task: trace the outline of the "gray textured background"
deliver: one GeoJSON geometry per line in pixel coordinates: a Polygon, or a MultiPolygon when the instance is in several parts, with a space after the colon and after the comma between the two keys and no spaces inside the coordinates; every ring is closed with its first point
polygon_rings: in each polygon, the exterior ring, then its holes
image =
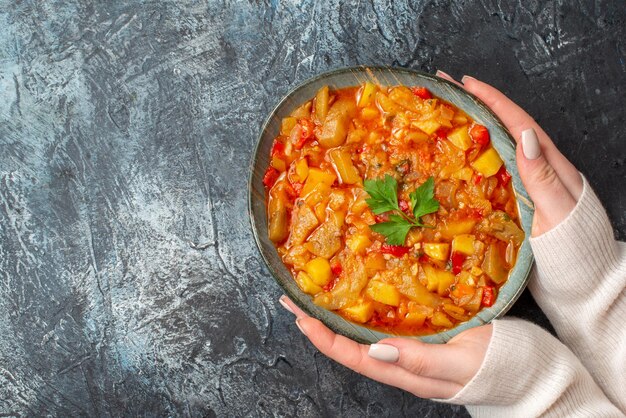
{"type": "MultiPolygon", "coordinates": [[[[623,1],[507,1],[413,2],[327,1],[215,2],[161,1],[126,2],[0,0],[0,415],[118,416],[137,415],[243,416],[247,415],[356,416],[466,416],[464,408],[435,404],[367,380],[319,355],[298,332],[291,317],[276,302],[280,292],[261,263],[251,236],[246,204],[248,165],[260,125],[273,105],[295,84],[326,70],[353,64],[399,65],[434,72],[438,67],[458,77],[467,72],[494,84],[531,112],[597,189],[622,240],[626,235],[624,108],[626,12],[623,1]]],[[[548,325],[527,293],[512,312],[548,325]]]]}

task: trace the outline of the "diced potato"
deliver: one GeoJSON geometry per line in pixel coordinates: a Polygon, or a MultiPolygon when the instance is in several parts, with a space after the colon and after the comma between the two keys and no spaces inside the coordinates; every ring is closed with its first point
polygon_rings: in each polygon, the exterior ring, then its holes
{"type": "Polygon", "coordinates": [[[367,235],[363,234],[355,234],[346,240],[346,244],[350,249],[353,252],[357,254],[361,254],[371,245],[371,241],[367,235]]]}
{"type": "Polygon", "coordinates": [[[295,127],[297,123],[297,119],[294,117],[289,116],[282,119],[281,124],[281,134],[287,136],[290,134],[291,130],[295,127]]]}
{"type": "Polygon", "coordinates": [[[320,257],[318,257],[313,259],[306,264],[305,269],[309,276],[313,281],[313,282],[319,286],[324,286],[330,281],[332,277],[331,268],[329,263],[327,259],[320,257]]]}
{"type": "Polygon", "coordinates": [[[438,306],[440,301],[439,297],[433,294],[423,285],[416,279],[415,279],[409,283],[403,283],[403,285],[399,287],[399,291],[410,299],[418,304],[434,308],[438,306]]]}
{"type": "Polygon", "coordinates": [[[326,205],[324,202],[320,202],[315,206],[314,211],[316,216],[320,223],[325,221],[326,219],[326,205]]]}
{"type": "Polygon", "coordinates": [[[426,133],[420,130],[413,130],[406,134],[405,138],[407,141],[411,141],[415,143],[423,142],[429,139],[429,135],[426,133]]]}
{"type": "Polygon", "coordinates": [[[408,312],[404,318],[402,322],[407,325],[419,327],[421,327],[424,323],[427,317],[428,316],[424,313],[420,312],[408,312]]]}
{"type": "Polygon", "coordinates": [[[371,276],[377,272],[381,270],[386,270],[386,261],[383,254],[379,252],[373,252],[368,254],[365,262],[365,266],[367,273],[371,276]]]}
{"type": "Polygon", "coordinates": [[[308,241],[305,245],[308,250],[317,256],[329,259],[341,248],[341,231],[334,222],[325,222],[320,226],[309,236],[308,241]]]}
{"type": "Polygon", "coordinates": [[[313,190],[304,195],[304,199],[309,206],[314,207],[321,202],[327,197],[330,192],[331,188],[330,186],[324,183],[318,183],[313,189],[313,190]]]}
{"type": "Polygon", "coordinates": [[[491,146],[490,146],[472,162],[470,163],[471,167],[480,173],[485,177],[489,177],[495,175],[503,165],[503,161],[495,149],[491,146]]]}
{"type": "Polygon", "coordinates": [[[449,221],[445,224],[441,226],[440,231],[443,237],[447,239],[453,239],[456,235],[466,234],[472,231],[473,227],[477,224],[477,220],[468,219],[464,220],[449,221]]]}
{"type": "Polygon", "coordinates": [[[374,300],[387,305],[399,307],[401,294],[394,286],[389,284],[374,280],[370,281],[366,289],[366,294],[374,300]]]}
{"type": "Polygon", "coordinates": [[[273,156],[271,160],[270,165],[276,169],[280,172],[284,172],[286,169],[286,164],[284,160],[276,156],[273,156]]]}
{"type": "Polygon", "coordinates": [[[366,82],[362,88],[358,103],[358,106],[362,108],[370,105],[372,101],[377,90],[376,85],[370,82],[366,82]]]}
{"type": "Polygon", "coordinates": [[[340,228],[344,225],[345,221],[346,212],[344,211],[331,211],[330,214],[330,220],[331,220],[340,228]]]}
{"type": "Polygon", "coordinates": [[[490,244],[485,253],[484,259],[481,268],[494,282],[499,284],[505,281],[508,276],[508,270],[505,265],[505,260],[504,245],[497,243],[490,244]]]}
{"type": "Polygon", "coordinates": [[[315,113],[317,120],[323,124],[328,112],[329,98],[329,90],[328,86],[324,86],[319,89],[316,95],[315,102],[315,113]]]}
{"type": "Polygon", "coordinates": [[[460,169],[453,172],[450,177],[456,179],[463,180],[467,182],[471,180],[474,173],[474,171],[469,167],[464,167],[460,169]]]}
{"type": "Polygon", "coordinates": [[[375,108],[371,107],[367,107],[361,110],[361,117],[366,120],[373,120],[379,117],[380,116],[380,112],[375,108]]]}
{"type": "Polygon", "coordinates": [[[424,243],[423,248],[424,252],[430,257],[437,260],[443,261],[447,260],[449,255],[450,249],[450,244],[446,243],[424,243]]]}
{"type": "Polygon", "coordinates": [[[331,148],[339,146],[345,142],[348,131],[349,124],[356,110],[356,107],[352,99],[339,99],[331,106],[326,117],[320,133],[317,139],[321,146],[325,148],[331,148]]]}
{"type": "Polygon", "coordinates": [[[360,323],[364,323],[370,320],[374,312],[374,306],[372,302],[368,301],[359,301],[358,303],[349,307],[343,309],[341,312],[350,319],[356,322],[360,323]]]}
{"type": "Polygon", "coordinates": [[[457,112],[453,118],[452,121],[457,125],[465,124],[469,121],[468,120],[466,116],[458,112],[457,112]]]}
{"type": "Polygon", "coordinates": [[[287,208],[286,206],[287,200],[283,191],[270,194],[268,205],[268,233],[270,240],[276,243],[282,242],[287,238],[289,231],[287,208]]]}
{"type": "Polygon", "coordinates": [[[295,171],[300,181],[300,182],[304,182],[306,179],[308,175],[309,170],[308,163],[306,158],[302,158],[297,162],[295,167],[295,171]]]}
{"type": "Polygon", "coordinates": [[[296,109],[291,113],[291,116],[297,119],[306,119],[310,118],[311,112],[311,105],[312,105],[311,101],[308,101],[296,109]]]}
{"type": "Polygon", "coordinates": [[[423,264],[422,268],[423,267],[425,274],[427,282],[427,287],[429,291],[437,291],[438,295],[445,296],[448,292],[449,287],[455,282],[455,275],[449,271],[437,269],[429,264],[423,264]]]}
{"type": "Polygon", "coordinates": [[[472,141],[469,135],[468,130],[468,125],[464,125],[456,128],[450,132],[447,136],[448,140],[449,140],[457,147],[465,151],[471,147],[472,141]]]}
{"type": "Polygon", "coordinates": [[[301,192],[301,196],[305,196],[314,189],[317,184],[323,183],[329,186],[333,184],[336,179],[335,173],[333,173],[316,168],[310,168],[308,171],[308,175],[305,183],[301,192]]]}
{"type": "Polygon", "coordinates": [[[435,326],[448,328],[452,328],[453,324],[450,320],[447,315],[441,312],[436,312],[433,315],[432,319],[431,317],[431,323],[435,326]]]}
{"type": "Polygon", "coordinates": [[[468,234],[462,234],[454,237],[452,244],[452,252],[456,252],[468,255],[472,255],[474,252],[474,246],[475,236],[468,234]]]}
{"type": "Polygon", "coordinates": [[[296,282],[302,291],[308,294],[314,295],[321,292],[322,288],[313,282],[309,275],[303,271],[300,271],[296,276],[296,282]]]}
{"type": "Polygon", "coordinates": [[[356,184],[361,182],[362,180],[359,173],[352,162],[350,153],[345,149],[339,148],[329,151],[329,156],[337,174],[342,184],[356,184]]]}
{"type": "Polygon", "coordinates": [[[429,135],[433,134],[436,131],[440,128],[441,124],[434,120],[430,119],[429,120],[419,121],[413,122],[412,125],[414,125],[421,130],[429,135]]]}

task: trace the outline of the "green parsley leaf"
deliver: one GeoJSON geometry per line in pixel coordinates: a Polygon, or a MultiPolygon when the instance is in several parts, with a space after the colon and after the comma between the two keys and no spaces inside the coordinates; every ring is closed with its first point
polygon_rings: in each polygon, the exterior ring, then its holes
{"type": "Polygon", "coordinates": [[[364,185],[365,191],[371,196],[365,201],[375,215],[387,212],[395,212],[389,216],[389,221],[369,226],[372,230],[385,236],[388,243],[392,245],[404,245],[406,237],[412,227],[430,227],[421,223],[420,216],[438,211],[439,203],[434,197],[434,177],[430,178],[410,195],[412,209],[414,217],[407,215],[399,209],[397,194],[398,183],[391,175],[386,175],[384,179],[372,180],[365,180],[364,185]]]}
{"type": "Polygon", "coordinates": [[[397,181],[391,176],[387,174],[384,180],[364,180],[364,190],[371,196],[366,201],[373,213],[377,215],[388,211],[399,210],[397,195],[397,181]]]}
{"type": "Polygon", "coordinates": [[[404,245],[406,236],[414,224],[398,215],[389,215],[389,221],[372,225],[370,227],[373,231],[381,234],[385,236],[388,243],[392,245],[404,245]]]}
{"type": "Polygon", "coordinates": [[[411,205],[415,218],[419,223],[421,217],[427,214],[437,212],[440,204],[434,197],[434,179],[431,175],[427,181],[410,194],[411,205]]]}

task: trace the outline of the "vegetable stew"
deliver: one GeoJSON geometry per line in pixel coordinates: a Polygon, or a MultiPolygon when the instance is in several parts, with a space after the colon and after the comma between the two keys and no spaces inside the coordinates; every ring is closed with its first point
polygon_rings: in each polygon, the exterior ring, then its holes
{"type": "Polygon", "coordinates": [[[398,86],[386,87],[367,82],[360,86],[335,90],[322,87],[313,99],[303,104],[282,120],[280,132],[273,143],[269,165],[263,179],[267,194],[268,234],[301,290],[311,295],[317,305],[333,311],[354,322],[389,333],[404,335],[425,335],[451,328],[469,319],[484,307],[493,305],[515,262],[524,234],[521,228],[510,176],[496,150],[491,146],[489,131],[455,106],[436,97],[427,88],[398,86]]]}

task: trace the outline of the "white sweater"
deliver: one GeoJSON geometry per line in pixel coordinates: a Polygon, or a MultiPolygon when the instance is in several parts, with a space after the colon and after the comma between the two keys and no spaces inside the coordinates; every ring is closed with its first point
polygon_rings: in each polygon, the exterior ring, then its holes
{"type": "Polygon", "coordinates": [[[455,397],[444,401],[465,405],[473,417],[625,417],[626,410],[626,244],[615,241],[610,223],[604,209],[584,177],[584,189],[575,209],[561,224],[543,235],[529,239],[537,262],[528,287],[532,295],[548,317],[558,334],[559,340],[539,327],[528,322],[511,318],[494,321],[492,338],[482,365],[473,379],[455,397]]]}

